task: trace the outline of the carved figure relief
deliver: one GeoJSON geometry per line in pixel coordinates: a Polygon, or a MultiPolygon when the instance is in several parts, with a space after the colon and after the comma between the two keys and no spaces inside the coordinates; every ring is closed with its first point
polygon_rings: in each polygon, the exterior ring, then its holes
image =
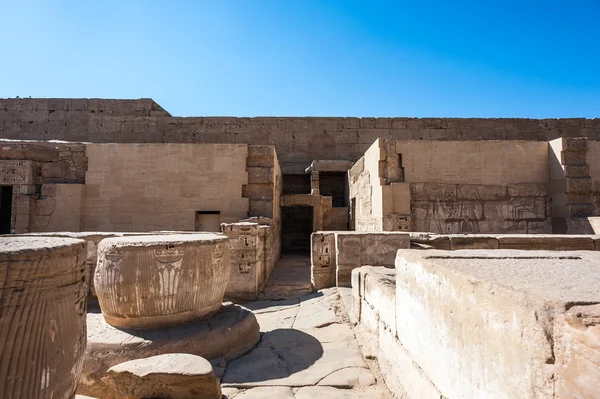
{"type": "Polygon", "coordinates": [[[158,303],[162,306],[162,311],[168,314],[176,312],[176,297],[178,292],[181,275],[182,260],[184,255],[184,249],[170,245],[160,248],[155,248],[153,252],[159,285],[159,294],[164,300],[158,303]]]}

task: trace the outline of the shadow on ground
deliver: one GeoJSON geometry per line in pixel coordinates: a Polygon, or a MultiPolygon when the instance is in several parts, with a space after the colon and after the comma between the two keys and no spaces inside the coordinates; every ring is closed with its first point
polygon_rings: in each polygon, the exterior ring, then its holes
{"type": "Polygon", "coordinates": [[[234,386],[238,384],[258,383],[269,381],[284,380],[294,374],[307,369],[323,356],[323,348],[320,342],[313,336],[301,331],[293,329],[277,329],[264,334],[259,345],[250,353],[229,363],[221,382],[234,386]]]}

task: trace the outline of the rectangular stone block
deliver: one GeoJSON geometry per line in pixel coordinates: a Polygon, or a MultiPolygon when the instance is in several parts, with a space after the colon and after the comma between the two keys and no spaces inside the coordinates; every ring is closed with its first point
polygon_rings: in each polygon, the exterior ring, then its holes
{"type": "Polygon", "coordinates": [[[572,178],[589,177],[590,175],[590,169],[588,165],[565,165],[564,168],[564,173],[565,177],[572,178]]]}
{"type": "Polygon", "coordinates": [[[569,137],[563,139],[564,143],[563,145],[565,150],[571,152],[586,152],[588,149],[588,142],[586,138],[580,137],[569,137]]]}
{"type": "Polygon", "coordinates": [[[471,249],[498,249],[499,246],[497,237],[492,236],[470,235],[449,235],[450,245],[450,250],[471,249]]]}
{"type": "Polygon", "coordinates": [[[400,398],[421,399],[439,399],[444,397],[415,362],[413,360],[410,355],[395,336],[395,334],[382,323],[380,324],[378,341],[379,345],[377,359],[380,370],[388,389],[400,398]]]}
{"type": "Polygon", "coordinates": [[[407,356],[439,391],[444,398],[556,398],[593,397],[590,382],[597,381],[600,365],[593,354],[600,342],[600,336],[590,328],[600,316],[592,306],[585,306],[569,315],[568,310],[573,303],[596,304],[600,302],[600,292],[597,288],[600,280],[600,254],[596,252],[515,251],[511,250],[483,251],[412,251],[400,250],[396,262],[396,311],[397,337],[407,356]],[[564,324],[569,317],[574,330],[564,324]],[[579,379],[579,374],[590,378],[579,379]]]}
{"type": "Polygon", "coordinates": [[[563,151],[561,153],[561,165],[585,165],[587,156],[586,152],[563,151]]]}
{"type": "Polygon", "coordinates": [[[542,197],[548,195],[548,189],[546,184],[536,183],[520,183],[518,184],[512,184],[508,185],[507,189],[509,198],[518,197],[542,197]]]}
{"type": "Polygon", "coordinates": [[[426,233],[410,233],[410,239],[411,243],[420,244],[425,246],[426,248],[431,249],[450,250],[450,240],[449,236],[445,235],[438,235],[426,233]]]}
{"type": "Polygon", "coordinates": [[[572,235],[562,235],[554,234],[540,235],[525,234],[521,235],[498,235],[499,249],[545,250],[564,251],[589,250],[595,250],[594,240],[592,236],[572,235]]]}
{"type": "Polygon", "coordinates": [[[274,179],[274,173],[273,168],[251,167],[247,167],[248,177],[248,184],[266,184],[273,183],[274,179]]]}
{"type": "Polygon", "coordinates": [[[363,282],[363,292],[362,297],[375,311],[379,319],[395,334],[396,325],[395,318],[396,317],[395,310],[396,303],[395,300],[395,289],[396,283],[395,279],[396,273],[395,269],[389,269],[382,267],[364,266],[360,268],[363,282]]]}
{"type": "Polygon", "coordinates": [[[458,200],[486,200],[496,201],[507,198],[507,190],[506,186],[494,185],[457,185],[456,194],[458,200]]]}
{"type": "Polygon", "coordinates": [[[335,237],[336,243],[335,242],[336,263],[337,267],[341,266],[350,267],[361,267],[361,253],[362,249],[361,244],[361,233],[335,233],[335,237]]]}
{"type": "Polygon", "coordinates": [[[380,266],[393,267],[398,249],[403,249],[410,248],[410,237],[408,233],[394,232],[383,232],[379,233],[365,233],[361,234],[361,246],[360,265],[380,266]]]}
{"type": "Polygon", "coordinates": [[[566,186],[566,193],[589,193],[593,192],[593,180],[590,178],[565,178],[566,186]]]}

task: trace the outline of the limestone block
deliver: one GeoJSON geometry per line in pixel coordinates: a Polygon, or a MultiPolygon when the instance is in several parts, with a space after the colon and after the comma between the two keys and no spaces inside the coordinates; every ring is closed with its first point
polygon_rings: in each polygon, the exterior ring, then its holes
{"type": "Polygon", "coordinates": [[[99,302],[106,321],[113,326],[136,328],[151,328],[174,325],[205,317],[220,309],[230,272],[229,240],[225,236],[209,234],[183,234],[181,235],[154,235],[110,238],[102,240],[98,247],[98,264],[95,272],[94,281],[99,302]]]}
{"type": "Polygon", "coordinates": [[[393,267],[397,250],[402,249],[410,248],[410,237],[408,233],[396,232],[379,232],[377,233],[365,233],[361,234],[361,244],[360,265],[367,265],[393,267]]]}
{"type": "Polygon", "coordinates": [[[584,165],[586,162],[586,158],[587,154],[585,152],[567,151],[561,151],[561,165],[584,165]]]}
{"type": "Polygon", "coordinates": [[[0,398],[70,398],[74,396],[83,365],[86,342],[85,298],[88,290],[85,268],[85,241],[65,238],[33,237],[5,237],[0,240],[0,358],[0,398]]]}
{"type": "Polygon", "coordinates": [[[474,200],[497,201],[500,199],[505,199],[507,194],[507,187],[498,185],[457,185],[456,191],[457,199],[460,200],[474,200]]]}
{"type": "Polygon", "coordinates": [[[558,336],[556,359],[558,373],[556,398],[564,399],[571,398],[593,398],[598,396],[598,384],[600,377],[600,304],[586,306],[575,306],[569,309],[566,313],[559,315],[556,321],[558,336]]]}
{"type": "Polygon", "coordinates": [[[361,267],[361,233],[336,233],[335,238],[336,242],[335,247],[335,251],[336,266],[339,268],[341,266],[348,268],[361,267]]]}
{"type": "Polygon", "coordinates": [[[590,178],[565,178],[566,184],[566,193],[588,193],[593,192],[593,180],[590,178]]]}
{"type": "Polygon", "coordinates": [[[519,183],[517,184],[511,184],[507,186],[508,197],[512,198],[515,197],[542,197],[548,195],[548,189],[546,184],[538,183],[519,183]]]}
{"type": "Polygon", "coordinates": [[[563,139],[563,144],[564,148],[568,151],[579,152],[586,152],[588,149],[588,143],[587,138],[581,137],[568,137],[563,139]]]}
{"type": "Polygon", "coordinates": [[[316,290],[335,286],[336,255],[335,246],[335,236],[333,232],[317,232],[311,234],[311,283],[316,290]]]}
{"type": "Polygon", "coordinates": [[[388,389],[399,397],[405,397],[413,399],[438,399],[444,397],[428,378],[425,374],[413,360],[401,343],[396,338],[394,333],[382,323],[380,323],[378,340],[379,344],[377,358],[379,367],[384,380],[388,389]]]}
{"type": "Polygon", "coordinates": [[[410,233],[410,239],[411,243],[421,244],[427,247],[432,247],[427,249],[433,249],[450,250],[450,240],[449,236],[445,235],[438,235],[426,233],[410,233]]]}
{"type": "Polygon", "coordinates": [[[108,370],[108,375],[118,397],[127,399],[162,398],[185,399],[189,398],[208,399],[221,399],[221,390],[219,381],[213,371],[211,363],[207,360],[199,356],[179,353],[154,356],[149,358],[132,360],[112,367],[108,370]]]}
{"type": "Polygon", "coordinates": [[[564,173],[565,177],[570,178],[590,177],[590,169],[589,165],[565,165],[564,168],[564,173]]]}
{"type": "Polygon", "coordinates": [[[222,231],[230,240],[230,258],[231,270],[225,294],[227,298],[244,299],[254,299],[258,294],[261,281],[260,277],[266,267],[266,259],[263,257],[258,258],[258,249],[264,247],[264,236],[261,236],[260,224],[251,222],[232,223],[222,224],[222,231]]]}
{"type": "MultiPolygon", "coordinates": [[[[595,332],[577,321],[572,322],[580,331],[563,334],[559,331],[562,316],[573,303],[599,303],[600,271],[597,266],[600,255],[592,251],[572,252],[525,251],[498,250],[489,252],[480,250],[460,251],[401,251],[397,252],[396,315],[398,340],[410,358],[422,371],[444,397],[487,398],[555,398],[556,383],[563,377],[571,393],[589,389],[589,377],[596,378],[598,363],[588,363],[591,368],[584,369],[584,380],[575,381],[573,377],[593,352],[596,342],[595,332]],[[583,335],[586,339],[585,344],[581,345],[583,335]],[[558,359],[566,359],[560,366],[558,359]]],[[[568,394],[561,397],[577,397],[568,394]]]]}
{"type": "Polygon", "coordinates": [[[395,296],[396,292],[396,273],[395,269],[390,269],[379,267],[364,266],[359,269],[362,271],[363,291],[362,296],[364,300],[369,306],[375,310],[379,320],[385,324],[392,332],[395,336],[396,324],[395,318],[396,314],[395,309],[396,305],[395,296]]]}
{"type": "Polygon", "coordinates": [[[478,235],[472,234],[474,235],[449,235],[450,245],[450,250],[471,249],[498,249],[498,239],[493,236],[478,235]]]}

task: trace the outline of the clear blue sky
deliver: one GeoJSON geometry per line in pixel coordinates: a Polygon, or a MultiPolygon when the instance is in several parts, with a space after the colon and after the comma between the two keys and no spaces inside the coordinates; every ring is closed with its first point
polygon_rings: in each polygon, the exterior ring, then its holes
{"type": "Polygon", "coordinates": [[[406,1],[218,0],[162,1],[140,0],[69,1],[55,0],[0,0],[0,97],[80,97],[129,98],[152,97],[174,115],[290,116],[539,117],[600,117],[600,0],[494,1],[406,1]]]}

